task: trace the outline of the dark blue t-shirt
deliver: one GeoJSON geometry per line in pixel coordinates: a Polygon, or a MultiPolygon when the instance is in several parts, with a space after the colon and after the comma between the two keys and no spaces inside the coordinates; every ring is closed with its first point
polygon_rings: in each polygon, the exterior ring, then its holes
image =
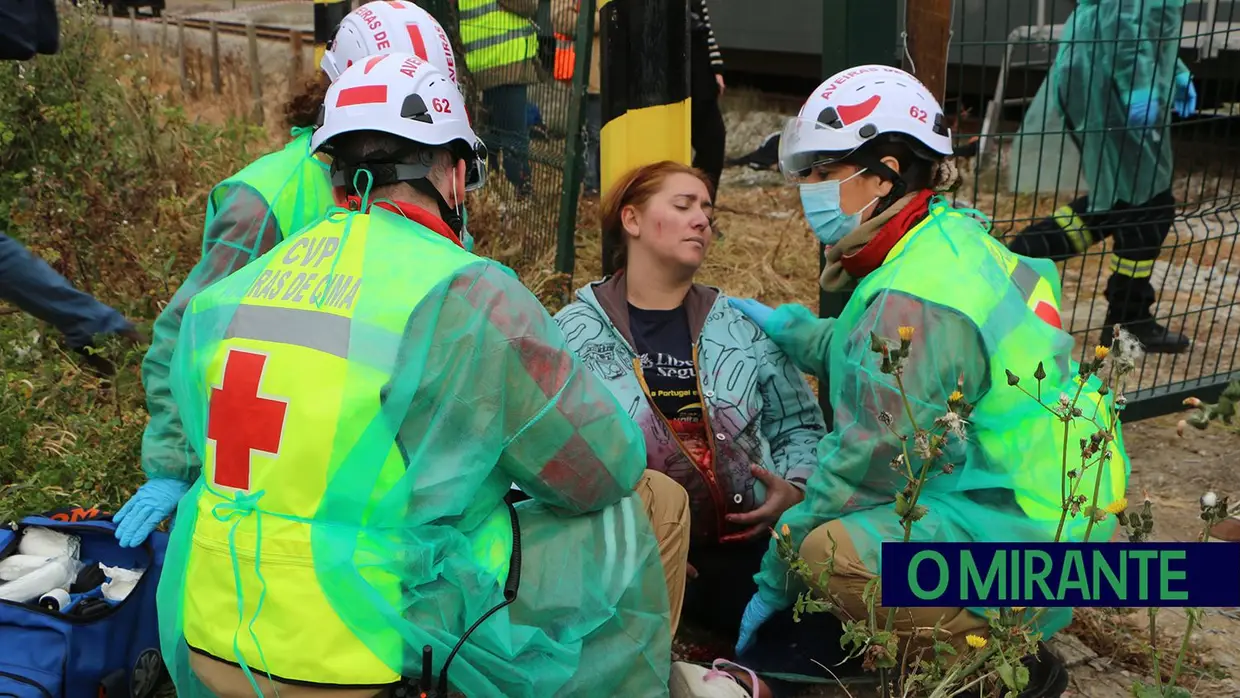
{"type": "Polygon", "coordinates": [[[656,407],[670,423],[677,436],[697,460],[707,451],[701,401],[693,358],[693,342],[686,312],[683,306],[672,310],[648,310],[629,305],[630,327],[641,363],[643,376],[650,391],[650,397],[656,407]]]}

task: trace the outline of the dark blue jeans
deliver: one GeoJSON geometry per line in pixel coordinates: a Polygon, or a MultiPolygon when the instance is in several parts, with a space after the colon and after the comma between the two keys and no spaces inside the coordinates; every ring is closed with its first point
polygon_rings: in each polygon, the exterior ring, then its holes
{"type": "Polygon", "coordinates": [[[529,160],[529,136],[527,102],[527,87],[523,85],[501,85],[483,91],[482,100],[487,113],[486,137],[485,141],[493,160],[502,150],[504,173],[509,182],[521,192],[528,190],[531,170],[529,160]]]}
{"type": "Polygon", "coordinates": [[[132,325],[117,311],[74,287],[62,276],[14,239],[0,232],[0,298],[15,305],[25,312],[52,325],[64,334],[71,349],[80,349],[90,345],[93,338],[100,334],[113,334],[133,329],[132,325]]]}

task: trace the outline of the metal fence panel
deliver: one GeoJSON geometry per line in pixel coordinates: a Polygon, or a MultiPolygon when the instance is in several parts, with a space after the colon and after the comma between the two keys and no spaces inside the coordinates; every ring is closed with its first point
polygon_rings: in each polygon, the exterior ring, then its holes
{"type": "Polygon", "coordinates": [[[1167,0],[955,0],[946,110],[955,117],[958,143],[979,137],[966,186],[957,192],[958,203],[976,207],[993,218],[995,234],[1023,254],[1058,259],[1063,279],[1062,319],[1084,356],[1113,322],[1131,322],[1140,329],[1148,307],[1155,322],[1192,340],[1183,353],[1149,353],[1135,372],[1127,409],[1129,421],[1178,410],[1186,396],[1211,397],[1240,375],[1236,354],[1240,319],[1233,316],[1240,287],[1238,240],[1240,197],[1236,184],[1240,139],[1235,126],[1240,44],[1240,2],[1167,0]],[[1174,114],[1176,56],[1193,75],[1198,113],[1187,117],[1174,114]],[[1157,116],[1141,110],[1140,87],[1150,87],[1159,101],[1157,116]],[[1157,117],[1142,126],[1142,115],[1157,117]]]}
{"type": "MultiPolygon", "coordinates": [[[[565,190],[576,191],[581,173],[582,108],[588,70],[572,70],[567,67],[589,63],[593,32],[576,31],[575,41],[557,37],[556,23],[571,15],[576,20],[578,0],[514,0],[501,3],[446,0],[414,0],[439,20],[451,37],[457,58],[459,79],[474,127],[490,152],[488,185],[470,200],[468,225],[482,252],[524,274],[552,269],[571,276],[573,233],[576,221],[576,199],[566,205],[565,190]]],[[[593,2],[580,2],[588,11],[593,2]]]]}

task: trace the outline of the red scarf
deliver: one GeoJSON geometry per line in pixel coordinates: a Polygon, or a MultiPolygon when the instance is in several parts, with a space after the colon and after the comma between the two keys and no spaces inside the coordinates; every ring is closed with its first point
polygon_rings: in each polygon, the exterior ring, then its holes
{"type": "MultiPolygon", "coordinates": [[[[373,205],[402,216],[429,229],[446,238],[463,249],[460,239],[441,218],[418,206],[409,203],[399,202],[377,201],[373,205]]],[[[348,208],[355,211],[361,211],[361,199],[357,196],[347,196],[348,208]]]]}
{"type": "Polygon", "coordinates": [[[927,215],[930,200],[935,194],[929,190],[923,190],[882,226],[870,241],[858,251],[840,258],[840,265],[853,279],[861,279],[878,268],[904,236],[927,215]]]}

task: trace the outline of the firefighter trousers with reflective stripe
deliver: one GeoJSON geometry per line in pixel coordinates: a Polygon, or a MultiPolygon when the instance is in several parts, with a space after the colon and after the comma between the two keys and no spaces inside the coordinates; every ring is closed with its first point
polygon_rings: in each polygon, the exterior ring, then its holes
{"type": "Polygon", "coordinates": [[[1009,241],[1009,249],[1024,256],[1060,261],[1079,255],[1106,238],[1112,238],[1113,248],[1105,265],[1112,273],[1105,292],[1108,302],[1107,323],[1123,323],[1149,319],[1156,297],[1150,278],[1154,261],[1159,255],[1174,221],[1176,200],[1170,191],[1164,191],[1141,205],[1131,205],[1121,201],[1112,209],[1090,213],[1088,196],[1079,198],[1055,211],[1051,216],[1038,220],[1009,241]]]}

